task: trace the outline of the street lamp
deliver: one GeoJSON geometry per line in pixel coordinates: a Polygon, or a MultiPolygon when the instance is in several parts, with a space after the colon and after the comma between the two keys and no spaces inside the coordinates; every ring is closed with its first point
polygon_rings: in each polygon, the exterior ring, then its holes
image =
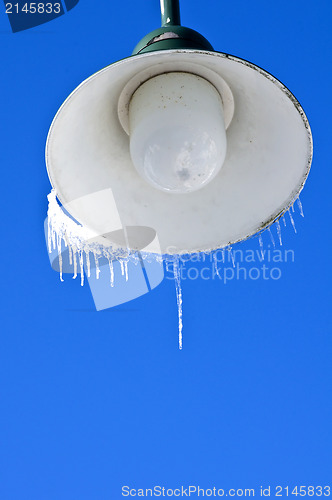
{"type": "Polygon", "coordinates": [[[312,137],[308,121],[300,104],[286,87],[273,76],[248,61],[216,51],[204,37],[195,31],[181,26],[178,0],[161,0],[162,26],[143,38],[136,47],[132,56],[107,66],[80,84],[65,101],[54,118],[47,140],[46,160],[49,177],[61,203],[66,205],[78,199],[83,201],[73,205],[71,215],[82,225],[103,234],[108,232],[109,215],[101,203],[89,210],[84,205],[84,198],[99,191],[111,188],[124,227],[151,227],[157,232],[162,254],[176,254],[209,251],[230,245],[254,235],[272,224],[292,205],[302,189],[308,175],[312,158],[312,137]]]}

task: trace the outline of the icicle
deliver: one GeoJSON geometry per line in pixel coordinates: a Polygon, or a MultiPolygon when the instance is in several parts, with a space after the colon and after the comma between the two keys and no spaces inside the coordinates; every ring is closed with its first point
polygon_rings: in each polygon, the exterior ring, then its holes
{"type": "Polygon", "coordinates": [[[215,270],[218,277],[221,278],[220,274],[219,276],[218,264],[217,260],[216,255],[217,254],[213,253],[213,257],[214,265],[215,270]]]}
{"type": "Polygon", "coordinates": [[[65,248],[68,248],[69,243],[68,242],[68,238],[67,233],[68,232],[64,231],[63,238],[65,246],[65,248]]]}
{"type": "Polygon", "coordinates": [[[291,207],[293,214],[295,211],[294,202],[291,207]]]}
{"type": "Polygon", "coordinates": [[[73,279],[76,279],[77,275],[77,265],[76,250],[77,249],[73,248],[73,254],[74,268],[74,272],[73,279]]]}
{"type": "Polygon", "coordinates": [[[285,227],[286,227],[286,224],[285,213],[282,217],[283,222],[285,227]]]}
{"type": "Polygon", "coordinates": [[[109,266],[110,274],[110,284],[112,288],[114,285],[114,273],[113,262],[111,256],[106,252],[104,252],[104,256],[107,258],[109,266]]]}
{"type": "Polygon", "coordinates": [[[111,277],[110,279],[111,287],[114,287],[114,271],[113,262],[110,258],[109,260],[110,275],[111,277]]]}
{"type": "Polygon", "coordinates": [[[301,202],[300,198],[297,198],[297,202],[301,216],[304,217],[303,207],[301,202]]]}
{"type": "Polygon", "coordinates": [[[63,271],[63,256],[61,252],[62,239],[67,250],[68,247],[69,263],[73,270],[73,279],[77,277],[79,270],[78,266],[80,266],[81,276],[81,281],[83,284],[85,278],[84,273],[86,264],[87,277],[90,277],[92,272],[91,268],[93,263],[90,260],[90,252],[94,255],[96,271],[96,278],[98,279],[102,270],[99,266],[99,261],[102,256],[108,254],[114,263],[116,258],[120,262],[122,274],[128,282],[129,278],[128,274],[129,260],[132,256],[129,248],[126,254],[120,249],[115,251],[112,247],[101,243],[90,243],[94,236],[93,232],[87,228],[78,224],[69,217],[58,203],[56,197],[56,193],[53,189],[48,196],[48,214],[47,227],[48,233],[46,237],[48,250],[51,254],[53,250],[58,250],[58,255],[60,271],[60,279],[62,279],[63,271]]]}
{"type": "Polygon", "coordinates": [[[87,269],[87,273],[88,279],[91,275],[91,269],[90,258],[90,254],[89,250],[86,250],[85,253],[86,257],[87,269]]]}
{"type": "Polygon", "coordinates": [[[172,261],[168,259],[167,258],[165,262],[166,272],[171,272],[172,270],[171,268],[170,270],[170,265],[173,264],[173,261],[172,261]]]}
{"type": "Polygon", "coordinates": [[[179,259],[180,258],[176,257],[173,262],[173,270],[175,282],[177,300],[178,312],[178,318],[179,340],[179,348],[181,351],[182,347],[182,342],[183,338],[182,333],[183,326],[182,319],[182,296],[181,279],[179,265],[179,259]]]}
{"type": "Polygon", "coordinates": [[[279,240],[280,246],[282,246],[282,241],[281,228],[279,220],[277,220],[276,223],[277,232],[279,240]]]}
{"type": "Polygon", "coordinates": [[[59,264],[60,280],[61,281],[63,282],[64,281],[62,275],[63,268],[62,263],[62,252],[61,245],[62,239],[60,235],[57,235],[57,248],[59,264]]]}
{"type": "Polygon", "coordinates": [[[274,248],[275,248],[275,241],[270,227],[269,226],[268,230],[270,237],[272,243],[274,248]]]}
{"type": "Polygon", "coordinates": [[[79,254],[80,272],[81,282],[81,286],[85,285],[84,284],[84,277],[83,254],[83,250],[80,250],[79,254]]]}
{"type": "Polygon", "coordinates": [[[235,267],[235,263],[234,256],[232,251],[232,247],[230,246],[228,246],[227,249],[231,258],[232,263],[233,267],[235,267]]]}
{"type": "Polygon", "coordinates": [[[295,233],[297,233],[294,220],[292,216],[290,211],[288,211],[291,223],[293,227],[295,233]]]}
{"type": "Polygon", "coordinates": [[[98,257],[96,251],[93,251],[95,263],[96,269],[96,279],[99,279],[100,270],[99,267],[98,257]]]}
{"type": "Polygon", "coordinates": [[[52,226],[51,237],[53,246],[52,247],[55,251],[56,247],[56,233],[54,229],[53,224],[52,226]]]}
{"type": "Polygon", "coordinates": [[[264,256],[263,243],[262,235],[260,233],[259,238],[259,243],[261,255],[263,260],[264,260],[264,256]]]}
{"type": "Polygon", "coordinates": [[[73,263],[73,250],[71,245],[69,243],[68,247],[69,253],[69,262],[71,266],[73,263]]]}
{"type": "Polygon", "coordinates": [[[52,230],[50,216],[48,216],[48,249],[49,253],[52,253],[52,247],[51,234],[52,230]]]}

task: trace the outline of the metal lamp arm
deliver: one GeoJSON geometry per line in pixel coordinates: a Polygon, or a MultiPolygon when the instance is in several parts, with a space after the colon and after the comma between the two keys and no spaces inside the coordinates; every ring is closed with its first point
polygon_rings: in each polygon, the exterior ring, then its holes
{"type": "Polygon", "coordinates": [[[163,50],[174,50],[191,49],[213,51],[212,45],[199,33],[187,27],[181,26],[179,0],[160,0],[161,18],[162,26],[146,35],[135,47],[132,55],[163,50]]]}
{"type": "Polygon", "coordinates": [[[162,27],[173,26],[178,26],[181,24],[180,17],[180,13],[179,0],[160,0],[161,16],[162,27]]]}

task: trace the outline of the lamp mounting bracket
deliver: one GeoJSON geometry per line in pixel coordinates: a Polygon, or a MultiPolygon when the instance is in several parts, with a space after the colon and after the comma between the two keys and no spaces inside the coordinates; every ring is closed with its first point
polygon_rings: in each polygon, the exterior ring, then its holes
{"type": "Polygon", "coordinates": [[[213,51],[213,48],[206,38],[196,31],[186,27],[181,26],[180,21],[180,15],[179,0],[160,0],[161,14],[161,20],[162,26],[146,35],[136,46],[132,54],[133,55],[162,50],[167,50],[192,49],[213,51]]]}

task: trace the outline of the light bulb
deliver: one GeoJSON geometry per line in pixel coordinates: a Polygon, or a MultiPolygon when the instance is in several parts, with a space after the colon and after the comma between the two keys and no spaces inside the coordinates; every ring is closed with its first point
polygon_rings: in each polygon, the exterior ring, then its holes
{"type": "Polygon", "coordinates": [[[211,181],[219,172],[225,159],[226,151],[226,137],[222,101],[220,95],[213,85],[201,77],[187,73],[173,72],[159,75],[148,80],[135,91],[129,105],[130,151],[132,161],[137,171],[144,179],[155,187],[171,193],[187,193],[200,189],[211,181]]]}

